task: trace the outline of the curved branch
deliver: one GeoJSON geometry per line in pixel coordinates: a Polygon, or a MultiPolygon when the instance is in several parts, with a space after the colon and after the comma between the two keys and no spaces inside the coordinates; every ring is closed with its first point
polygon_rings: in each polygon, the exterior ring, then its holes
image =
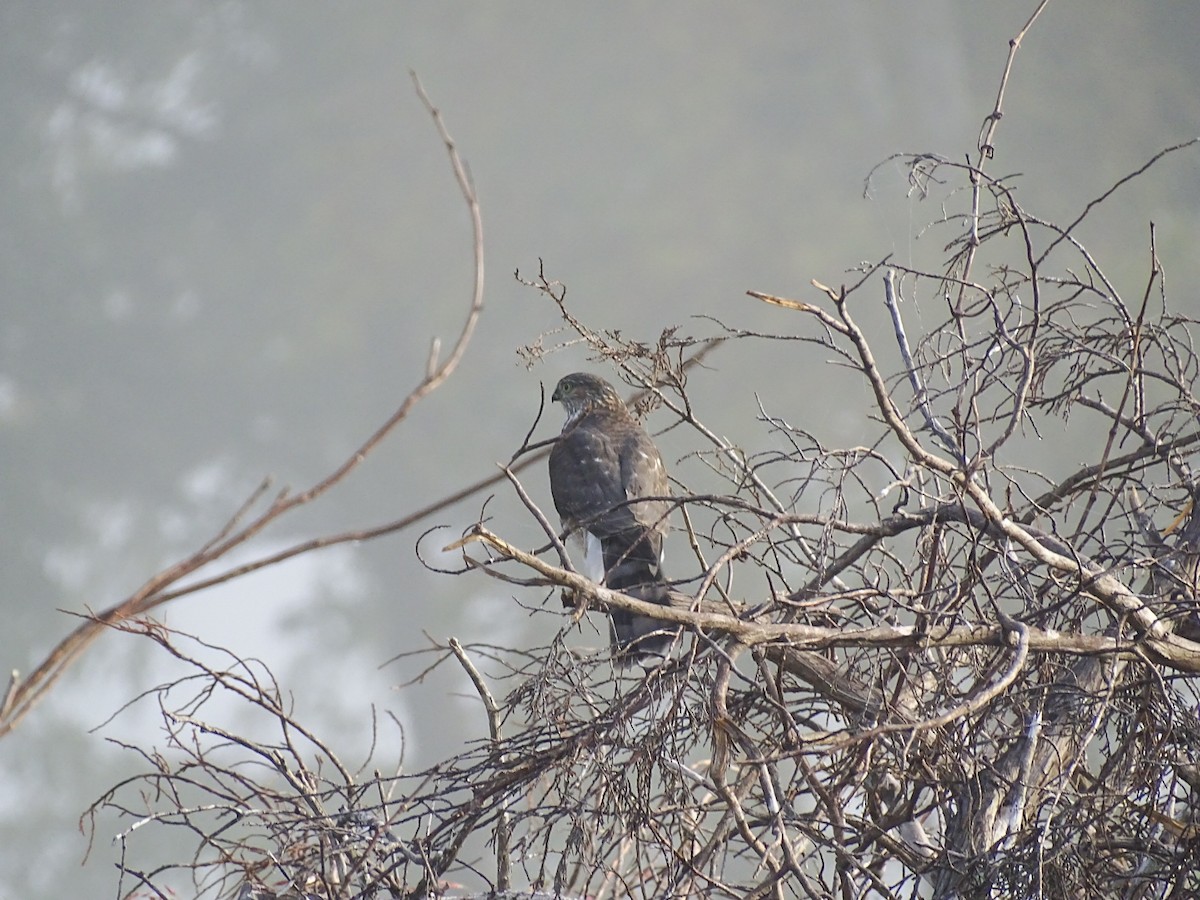
{"type": "MultiPolygon", "coordinates": [[[[124,601],[97,613],[66,636],[24,680],[14,679],[0,712],[0,738],[10,733],[107,627],[143,613],[168,600],[199,589],[191,586],[167,596],[164,589],[249,541],[287,513],[318,498],[346,478],[387,435],[406,419],[415,405],[439,387],[455,371],[471,339],[483,305],[483,234],[479,202],[457,149],[442,120],[414,75],[416,90],[430,114],[450,156],[452,167],[472,222],[475,280],[467,315],[450,354],[440,362],[436,360],[436,342],[424,375],[398,409],[330,474],[295,495],[282,490],[268,507],[240,529],[236,524],[266,489],[265,481],[214,539],[207,541],[198,552],[155,575],[124,601]]],[[[253,569],[241,566],[231,572],[202,583],[208,587],[253,569]]],[[[299,551],[274,555],[272,562],[303,551],[299,551]]],[[[311,549],[318,545],[308,541],[302,548],[311,549]]]]}
{"type": "MultiPolygon", "coordinates": [[[[479,523],[471,528],[467,537],[445,549],[463,548],[478,540],[508,559],[535,571],[549,583],[568,588],[592,602],[601,610],[616,609],[698,629],[726,634],[747,646],[782,643],[808,649],[866,646],[921,649],[972,646],[1006,646],[1015,628],[998,625],[931,625],[926,627],[889,625],[852,629],[795,624],[768,623],[739,618],[708,608],[694,609],[696,599],[673,591],[669,607],[647,602],[597,584],[578,574],[547,563],[538,556],[519,549],[479,523]]],[[[1200,672],[1200,645],[1169,635],[1162,638],[1133,642],[1112,636],[1088,635],[1022,627],[1027,633],[1024,639],[1029,652],[1060,653],[1085,656],[1151,654],[1164,663],[1186,672],[1200,672]]],[[[472,561],[475,566],[485,569],[494,563],[472,561]]]]}

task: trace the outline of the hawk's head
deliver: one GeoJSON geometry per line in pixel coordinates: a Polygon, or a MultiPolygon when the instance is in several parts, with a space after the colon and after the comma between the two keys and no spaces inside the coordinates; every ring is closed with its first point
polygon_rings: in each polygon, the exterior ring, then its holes
{"type": "Polygon", "coordinates": [[[588,373],[574,373],[563,377],[558,383],[552,395],[552,400],[561,402],[566,410],[568,424],[585,413],[601,408],[616,411],[625,410],[624,403],[612,385],[603,379],[588,373]]]}

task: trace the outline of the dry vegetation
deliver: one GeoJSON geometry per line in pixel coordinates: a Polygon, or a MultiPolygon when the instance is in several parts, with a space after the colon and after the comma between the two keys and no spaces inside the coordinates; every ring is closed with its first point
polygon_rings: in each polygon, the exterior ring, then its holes
{"type": "MultiPolygon", "coordinates": [[[[649,671],[616,669],[605,655],[580,655],[559,639],[544,648],[436,647],[434,665],[462,666],[476,686],[491,738],[424,771],[350,769],[290,712],[285,693],[260,663],[231,657],[219,667],[143,615],[172,596],[177,569],[91,625],[138,631],[190,666],[192,676],[153,692],[170,735],[163,749],[130,748],[146,757],[146,774],[108,792],[89,812],[89,822],[127,816],[122,847],[147,827],[185,829],[195,837],[195,855],[148,872],[125,868],[119,894],[165,898],[161,880],[188,869],[199,896],[265,898],[461,895],[597,897],[1189,897],[1200,893],[1199,630],[1200,519],[1192,451],[1199,440],[1193,320],[1172,310],[1149,228],[1144,291],[1123,298],[1074,233],[1111,190],[1063,227],[1041,220],[987,170],[1004,94],[1002,85],[972,161],[907,158],[913,188],[940,203],[947,260],[941,271],[918,272],[882,259],[837,289],[815,284],[802,300],[750,292],[780,310],[777,336],[723,328],[721,340],[789,340],[842,364],[829,377],[858,380],[870,389],[874,438],[867,446],[829,447],[803,425],[762,409],[760,432],[731,445],[704,424],[705,397],[688,394],[688,366],[716,345],[667,333],[650,345],[595,331],[571,313],[563,288],[541,274],[529,284],[559,306],[566,327],[664,419],[687,431],[696,453],[677,472],[672,550],[675,604],[665,610],[595,586],[566,567],[557,533],[522,487],[521,476],[545,448],[519,447],[503,476],[546,531],[543,547],[513,547],[503,522],[480,522],[461,537],[462,579],[501,578],[524,603],[557,605],[563,587],[594,611],[617,606],[685,623],[684,636],[668,664],[649,671]],[[1102,420],[1104,438],[1076,449],[1083,463],[1064,478],[1038,473],[1030,449],[1064,431],[1073,416],[1102,420]],[[254,737],[229,732],[205,713],[219,695],[257,708],[266,724],[254,737]],[[873,347],[858,322],[886,310],[895,342],[873,347]],[[916,302],[928,323],[916,334],[904,314],[916,302]]],[[[196,557],[209,563],[311,492],[278,499],[246,526],[240,517],[196,557]]],[[[417,400],[451,373],[480,307],[477,292],[455,356],[431,363],[417,400]]],[[[385,534],[429,516],[422,511],[375,530],[314,540],[290,552],[385,534]]],[[[10,692],[1,726],[12,727],[40,695],[26,682],[10,692]]],[[[1195,142],[1167,149],[1111,189],[1134,190],[1138,173],[1195,142]]],[[[363,450],[405,419],[407,404],[363,450]]],[[[460,180],[477,223],[473,191],[460,180]]],[[[313,490],[335,487],[343,470],[313,490]]]]}

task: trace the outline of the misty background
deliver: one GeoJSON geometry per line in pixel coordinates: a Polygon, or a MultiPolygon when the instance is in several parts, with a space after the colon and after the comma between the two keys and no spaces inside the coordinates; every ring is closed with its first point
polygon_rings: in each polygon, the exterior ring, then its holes
{"type": "MultiPolygon", "coordinates": [[[[336,490],[269,530],[236,558],[249,559],[313,536],[389,522],[490,473],[518,447],[537,414],[540,386],[581,367],[612,376],[563,333],[553,304],[512,277],[545,272],[567,286],[567,306],[587,324],[651,343],[668,326],[698,337],[721,333],[709,316],[736,327],[790,334],[811,324],[745,297],[751,289],[820,302],[808,281],[855,282],[851,266],[885,257],[938,269],[942,235],[919,236],[941,210],[909,192],[902,164],[874,165],[903,150],[973,158],[979,128],[992,107],[1009,44],[1036,2],[541,4],[141,2],[8,2],[0,10],[0,169],[4,199],[0,219],[0,523],[0,671],[29,672],[86,611],[104,609],[210,538],[265,476],[298,490],[324,477],[390,414],[421,376],[432,338],[451,343],[466,312],[472,284],[470,226],[443,147],[407,75],[418,73],[468,162],[482,205],[488,275],[483,317],[461,368],[336,490]],[[550,353],[530,368],[517,350],[539,340],[550,353]]],[[[298,716],[356,765],[368,755],[373,710],[402,722],[405,769],[432,764],[487,733],[477,699],[456,669],[398,691],[429,659],[391,659],[445,638],[537,647],[565,623],[556,599],[533,616],[545,593],[428,572],[413,551],[424,526],[448,526],[423,545],[436,551],[479,515],[480,495],[414,529],[361,545],[323,550],[160,609],[167,625],[268,664],[294,700],[298,716]]],[[[1063,224],[1158,150],[1200,134],[1200,6],[1191,1],[1054,0],[1021,44],[988,172],[1010,176],[1027,211],[1063,224]]],[[[147,763],[114,742],[164,746],[154,704],[122,705],[183,671],[149,641],[106,634],[0,748],[0,899],[114,896],[117,852],[110,838],[130,820],[100,819],[90,858],[77,820],[94,798],[147,763]]],[[[743,343],[724,345],[689,382],[700,415],[715,431],[752,450],[770,445],[756,405],[808,427],[831,446],[860,441],[868,399],[862,384],[836,375],[807,344],[743,343]]],[[[1149,221],[1155,221],[1169,298],[1181,314],[1199,315],[1200,153],[1176,154],[1109,200],[1077,233],[1126,296],[1140,298],[1147,277],[1149,221]]],[[[501,535],[535,543],[538,527],[502,485],[488,511],[501,535]]],[[[135,848],[149,866],[172,858],[171,836],[149,828],[135,848]]],[[[1048,441],[1035,462],[1052,473],[1074,464],[1071,441],[1048,441]]],[[[681,430],[661,438],[669,463],[696,449],[681,430]]],[[[377,757],[394,761],[402,747],[396,728],[381,728],[377,757]]],[[[855,309],[860,321],[886,336],[883,305],[855,309]]],[[[541,467],[523,476],[535,499],[551,508],[541,467]]],[[[555,408],[534,435],[548,438],[560,425],[555,408]]]]}

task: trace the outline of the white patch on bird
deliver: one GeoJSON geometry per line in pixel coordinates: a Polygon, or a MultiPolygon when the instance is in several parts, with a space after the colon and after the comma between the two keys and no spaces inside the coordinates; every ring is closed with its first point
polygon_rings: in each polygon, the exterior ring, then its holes
{"type": "Polygon", "coordinates": [[[582,574],[594,582],[603,584],[605,573],[602,544],[599,538],[591,532],[587,532],[583,568],[582,574]]]}
{"type": "Polygon", "coordinates": [[[575,551],[572,561],[580,575],[598,584],[603,584],[604,574],[603,550],[599,538],[590,532],[576,531],[570,537],[571,549],[575,551]]]}

